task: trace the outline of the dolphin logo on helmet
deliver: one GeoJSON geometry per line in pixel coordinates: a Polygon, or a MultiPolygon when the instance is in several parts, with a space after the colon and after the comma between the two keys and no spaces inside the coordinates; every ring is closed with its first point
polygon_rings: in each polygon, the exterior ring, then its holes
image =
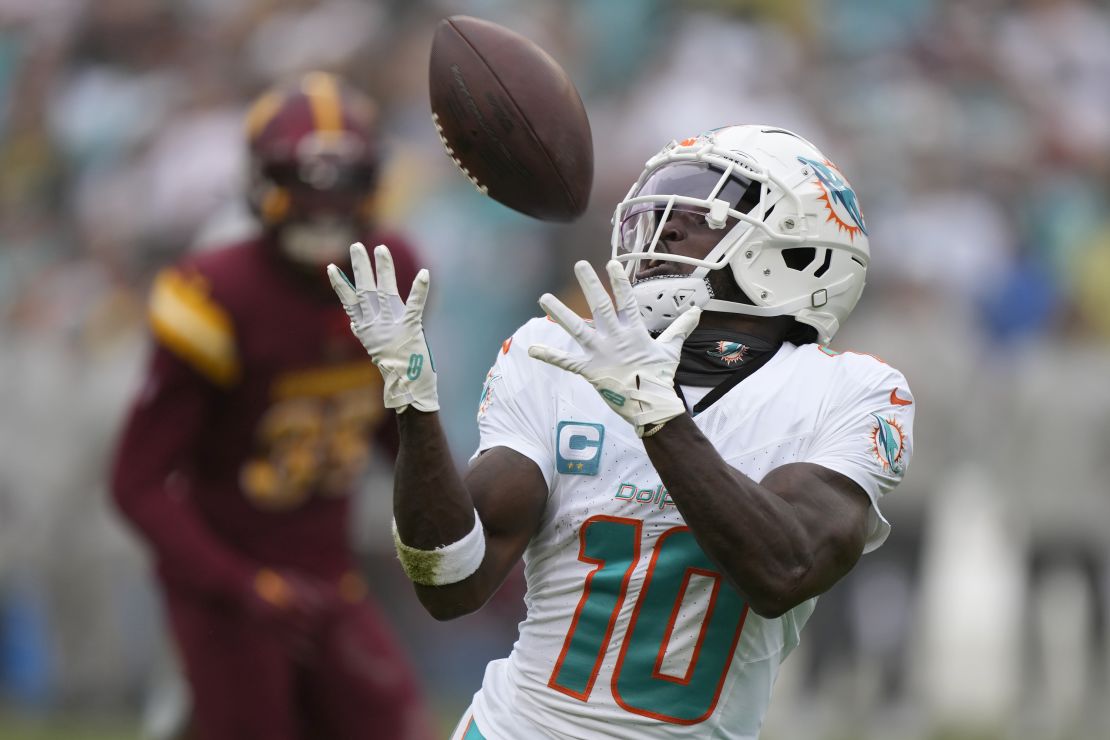
{"type": "Polygon", "coordinates": [[[834,165],[799,156],[798,160],[812,167],[819,183],[826,193],[826,204],[829,211],[828,220],[833,220],[853,238],[859,231],[866,235],[868,231],[858,204],[857,196],[852,188],[836,171],[834,165]],[[848,224],[837,212],[837,204],[844,210],[855,225],[848,224]]]}

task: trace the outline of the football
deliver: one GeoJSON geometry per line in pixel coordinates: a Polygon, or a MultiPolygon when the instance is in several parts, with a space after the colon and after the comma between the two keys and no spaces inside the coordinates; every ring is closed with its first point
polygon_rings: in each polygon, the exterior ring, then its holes
{"type": "Polygon", "coordinates": [[[550,221],[569,221],[581,216],[587,206],[593,178],[593,142],[587,115],[575,85],[556,61],[532,41],[500,25],[472,17],[456,15],[440,21],[433,40],[429,66],[430,99],[434,124],[449,157],[480,192],[515,210],[535,218],[550,221]]]}

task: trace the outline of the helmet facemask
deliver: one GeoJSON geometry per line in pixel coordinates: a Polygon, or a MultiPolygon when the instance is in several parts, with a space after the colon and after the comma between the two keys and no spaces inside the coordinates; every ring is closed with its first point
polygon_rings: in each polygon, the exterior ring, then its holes
{"type": "Polygon", "coordinates": [[[344,262],[351,242],[358,240],[371,226],[372,206],[379,173],[381,154],[375,125],[376,115],[373,103],[329,75],[311,72],[290,88],[281,88],[260,97],[247,117],[251,156],[251,188],[248,199],[265,229],[270,233],[282,256],[297,266],[314,272],[331,262],[344,262]]]}

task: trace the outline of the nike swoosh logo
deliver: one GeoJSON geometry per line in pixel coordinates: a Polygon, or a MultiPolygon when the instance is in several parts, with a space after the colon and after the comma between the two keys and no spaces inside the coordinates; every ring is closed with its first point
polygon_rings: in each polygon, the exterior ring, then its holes
{"type": "Polygon", "coordinates": [[[890,393],[890,401],[892,405],[905,406],[912,405],[913,401],[908,399],[904,399],[897,396],[897,387],[890,393]]]}

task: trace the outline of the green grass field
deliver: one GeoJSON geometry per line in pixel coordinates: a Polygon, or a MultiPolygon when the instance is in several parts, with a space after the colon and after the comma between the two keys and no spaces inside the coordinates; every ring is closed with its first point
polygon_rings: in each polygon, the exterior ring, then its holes
{"type": "Polygon", "coordinates": [[[77,718],[37,717],[13,714],[0,711],[0,740],[137,740],[139,734],[137,725],[131,720],[109,718],[77,718]]]}

